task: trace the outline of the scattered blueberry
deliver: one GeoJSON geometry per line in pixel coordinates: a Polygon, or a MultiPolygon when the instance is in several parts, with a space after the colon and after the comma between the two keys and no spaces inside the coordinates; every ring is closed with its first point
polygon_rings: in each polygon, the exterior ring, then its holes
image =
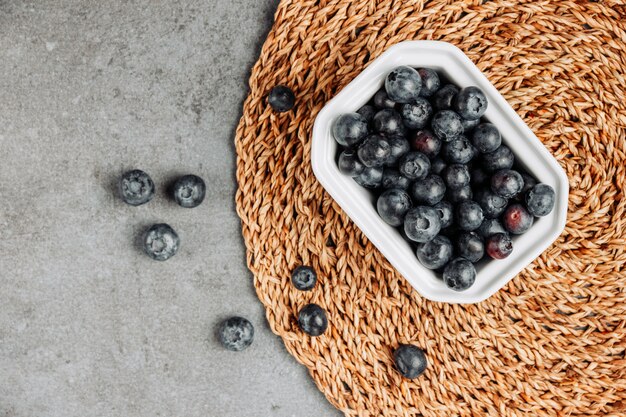
{"type": "Polygon", "coordinates": [[[394,101],[398,103],[405,103],[414,102],[419,96],[422,85],[422,81],[418,72],[413,68],[406,66],[401,66],[396,68],[387,75],[385,82],[385,89],[389,97],[394,101]]]}
{"type": "Polygon", "coordinates": [[[422,68],[417,69],[422,81],[422,87],[419,95],[422,97],[430,97],[438,91],[440,87],[440,79],[436,71],[432,69],[428,68],[422,68]]]}
{"type": "Polygon", "coordinates": [[[299,266],[293,270],[291,278],[292,283],[296,289],[303,291],[309,291],[313,289],[317,281],[317,275],[315,271],[312,267],[308,266],[299,266]]]}
{"type": "Polygon", "coordinates": [[[496,172],[491,178],[491,188],[493,192],[502,197],[507,198],[511,198],[517,195],[523,189],[523,177],[516,171],[507,169],[503,169],[496,172]]]}
{"type": "Polygon", "coordinates": [[[459,91],[459,88],[451,84],[447,84],[436,92],[433,96],[433,103],[434,107],[438,110],[447,110],[452,108],[452,104],[456,96],[459,91]]]}
{"type": "Polygon", "coordinates": [[[249,347],[252,343],[254,338],[254,327],[248,320],[242,317],[232,317],[223,321],[218,328],[218,337],[221,344],[227,349],[231,351],[242,351],[249,347]]]}
{"type": "Polygon", "coordinates": [[[199,206],[204,200],[206,193],[206,186],[204,181],[199,177],[195,175],[185,175],[180,178],[173,184],[172,191],[174,199],[180,207],[189,208],[193,208],[199,206]]]}
{"type": "Polygon", "coordinates": [[[513,245],[511,240],[508,234],[504,233],[496,233],[487,238],[486,243],[486,251],[489,256],[494,259],[504,259],[510,255],[513,250],[513,245]]]}
{"type": "Polygon", "coordinates": [[[444,159],[439,158],[435,158],[431,163],[431,172],[434,174],[439,175],[441,176],[447,166],[446,162],[442,160],[444,159]]]}
{"type": "Polygon", "coordinates": [[[472,134],[472,143],[480,153],[488,153],[493,152],[501,146],[501,135],[496,126],[490,123],[482,123],[475,128],[472,134]]]}
{"type": "Polygon", "coordinates": [[[433,239],[439,232],[441,228],[441,221],[438,213],[434,208],[426,206],[417,206],[407,212],[404,221],[404,229],[407,236],[413,241],[420,243],[424,243],[433,239]]]}
{"type": "Polygon", "coordinates": [[[538,184],[528,191],[525,197],[526,207],[531,214],[538,217],[542,217],[547,215],[554,209],[556,195],[554,189],[550,186],[546,184],[538,184]]]}
{"type": "Polygon", "coordinates": [[[170,258],[176,254],[179,248],[180,240],[176,232],[167,224],[155,224],[146,231],[143,236],[143,248],[146,254],[152,259],[160,261],[164,261],[170,258]]]}
{"type": "Polygon", "coordinates": [[[378,109],[382,109],[386,108],[391,109],[395,108],[396,102],[390,99],[387,93],[384,88],[381,88],[374,96],[373,100],[375,105],[378,109]]]}
{"type": "Polygon", "coordinates": [[[502,224],[499,219],[493,219],[485,218],[478,229],[475,231],[484,239],[485,239],[497,233],[503,233],[507,234],[508,233],[502,224]]]}
{"type": "Polygon", "coordinates": [[[485,171],[480,168],[475,168],[470,172],[470,176],[471,180],[470,182],[473,187],[479,187],[484,185],[488,182],[490,178],[485,171]]]}
{"type": "Polygon", "coordinates": [[[470,181],[470,176],[469,171],[466,165],[462,164],[453,164],[446,167],[443,172],[443,178],[448,188],[453,189],[458,189],[469,185],[470,181]]]}
{"type": "Polygon", "coordinates": [[[471,200],[473,197],[473,193],[472,188],[468,185],[455,189],[447,188],[445,197],[452,203],[456,204],[460,203],[464,201],[471,200]]]}
{"type": "Polygon", "coordinates": [[[453,111],[449,110],[443,110],[436,113],[433,117],[431,123],[432,130],[439,138],[445,142],[448,142],[460,136],[463,132],[463,127],[461,121],[461,117],[453,111]]]}
{"type": "Polygon", "coordinates": [[[283,85],[279,85],[271,89],[268,98],[268,103],[275,111],[280,112],[286,112],[290,110],[294,107],[295,103],[295,95],[291,89],[283,85]]]}
{"type": "Polygon", "coordinates": [[[316,304],[308,304],[298,313],[298,323],[300,328],[306,333],[311,336],[318,336],[324,333],[328,326],[328,322],[325,310],[316,304]]]}
{"type": "Polygon", "coordinates": [[[442,178],[436,175],[429,175],[423,179],[414,181],[411,185],[409,190],[412,200],[417,203],[424,203],[431,206],[436,204],[441,201],[445,193],[446,187],[442,178]]]}
{"type": "Polygon", "coordinates": [[[390,135],[395,134],[404,134],[404,130],[405,128],[402,121],[402,117],[395,110],[389,109],[384,109],[375,114],[373,121],[373,126],[375,131],[379,133],[390,135]]]}
{"type": "Polygon", "coordinates": [[[366,167],[358,176],[354,177],[355,182],[364,188],[373,189],[380,187],[382,182],[383,174],[383,169],[379,167],[366,167]]]}
{"type": "Polygon", "coordinates": [[[401,105],[400,109],[400,113],[405,126],[410,129],[420,129],[426,126],[433,113],[432,105],[425,98],[419,97],[413,102],[401,105]]]}
{"type": "Polygon", "coordinates": [[[474,157],[475,151],[468,139],[463,136],[459,136],[458,138],[444,144],[443,151],[444,160],[451,164],[467,164],[474,157]]]}
{"type": "Polygon", "coordinates": [[[463,258],[456,258],[448,263],[444,269],[443,276],[444,283],[453,290],[458,291],[463,291],[468,289],[474,284],[476,276],[476,271],[474,265],[469,261],[463,258]]]}
{"type": "Polygon", "coordinates": [[[485,250],[484,244],[481,238],[475,232],[470,232],[468,233],[461,233],[458,237],[456,242],[457,248],[457,253],[459,257],[466,259],[473,263],[477,262],[483,258],[485,250]]]}
{"type": "Polygon", "coordinates": [[[408,189],[411,182],[407,177],[402,176],[398,170],[394,168],[384,168],[383,172],[382,181],[382,188],[387,189],[393,189],[391,188],[406,190],[408,189]]]}
{"type": "Polygon", "coordinates": [[[461,89],[453,101],[453,108],[462,118],[470,120],[478,119],[484,115],[487,109],[488,103],[487,99],[482,90],[475,86],[472,86],[461,89]]]}
{"type": "Polygon", "coordinates": [[[390,189],[379,195],[377,202],[377,210],[380,217],[388,224],[392,226],[399,226],[403,224],[405,215],[412,206],[410,197],[404,190],[398,189],[390,189]]]}
{"type": "Polygon", "coordinates": [[[436,136],[429,130],[425,129],[417,131],[412,135],[411,140],[411,144],[413,149],[417,151],[422,153],[431,159],[435,158],[439,153],[441,149],[442,143],[440,139],[436,136]]]}
{"type": "Polygon", "coordinates": [[[477,191],[474,195],[474,200],[482,207],[485,218],[497,218],[503,213],[506,208],[508,203],[507,199],[501,196],[486,188],[482,188],[477,191]]]}
{"type": "Polygon", "coordinates": [[[447,228],[452,225],[453,221],[453,205],[448,201],[443,200],[433,206],[439,216],[441,224],[441,229],[447,228]]]}
{"type": "Polygon", "coordinates": [[[367,167],[381,167],[386,163],[391,154],[391,147],[387,139],[383,136],[374,134],[367,137],[360,145],[357,152],[360,161],[367,167]]]}
{"type": "Polygon", "coordinates": [[[503,224],[506,230],[513,234],[522,234],[529,230],[534,221],[533,216],[520,204],[515,203],[509,206],[505,211],[502,217],[503,224]]]}
{"type": "Polygon", "coordinates": [[[413,345],[402,345],[394,351],[393,355],[396,368],[401,375],[406,378],[411,379],[419,377],[427,368],[427,360],[423,350],[413,345]]]}
{"type": "Polygon", "coordinates": [[[421,264],[426,268],[434,270],[441,268],[447,264],[452,257],[453,251],[453,247],[451,241],[446,237],[438,234],[435,238],[428,242],[419,244],[417,248],[417,256],[421,264]]]}
{"type": "Polygon", "coordinates": [[[393,166],[397,165],[399,159],[410,150],[410,146],[408,140],[404,136],[398,135],[392,135],[387,137],[387,141],[391,148],[391,152],[385,164],[387,166],[393,166]]]}
{"type": "Polygon", "coordinates": [[[481,224],[484,218],[483,211],[479,204],[470,200],[460,202],[456,209],[456,218],[459,228],[465,231],[472,231],[478,228],[481,224]]]}
{"type": "Polygon", "coordinates": [[[369,105],[364,105],[364,106],[360,108],[357,112],[359,114],[369,123],[372,122],[374,116],[377,112],[377,111],[373,106],[369,105]]]}
{"type": "Polygon", "coordinates": [[[138,206],[147,203],[153,199],[155,192],[155,186],[150,176],[142,170],[132,170],[123,174],[120,180],[119,187],[122,199],[129,205],[138,206]]]}
{"type": "Polygon", "coordinates": [[[483,164],[482,167],[485,171],[490,172],[494,172],[503,169],[509,169],[513,167],[514,161],[514,156],[511,150],[505,145],[501,145],[500,147],[493,152],[482,155],[483,164]]]}
{"type": "Polygon", "coordinates": [[[430,161],[423,153],[412,151],[404,155],[399,162],[399,170],[402,175],[412,180],[415,180],[425,178],[430,169],[430,161]]]}
{"type": "Polygon", "coordinates": [[[339,170],[342,174],[354,177],[362,173],[365,167],[359,159],[356,151],[352,149],[345,149],[340,155],[338,161],[338,166],[339,170]]]}
{"type": "Polygon", "coordinates": [[[332,126],[332,133],[336,141],[341,145],[347,147],[351,147],[359,144],[368,134],[368,121],[361,115],[357,113],[346,113],[339,116],[332,126]]]}

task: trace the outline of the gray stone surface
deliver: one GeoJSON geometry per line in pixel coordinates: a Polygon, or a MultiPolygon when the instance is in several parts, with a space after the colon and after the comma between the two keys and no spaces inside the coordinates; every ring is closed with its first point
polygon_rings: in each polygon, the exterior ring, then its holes
{"type": "Polygon", "coordinates": [[[287,354],[280,340],[269,331],[261,304],[254,294],[234,205],[235,181],[233,136],[247,89],[247,78],[272,19],[278,0],[192,1],[46,1],[0,0],[0,417],[91,416],[338,416],[299,364],[287,354]],[[149,259],[138,250],[136,237],[152,222],[168,222],[178,231],[182,241],[180,253],[164,264],[149,259]],[[124,170],[137,167],[150,172],[160,192],[151,203],[137,208],[124,205],[114,193],[116,179],[124,170]],[[257,328],[255,344],[240,354],[219,348],[213,335],[217,322],[233,313],[247,316],[257,328]],[[201,174],[209,183],[206,203],[195,209],[182,209],[166,199],[164,191],[167,182],[184,173],[201,174]]]}

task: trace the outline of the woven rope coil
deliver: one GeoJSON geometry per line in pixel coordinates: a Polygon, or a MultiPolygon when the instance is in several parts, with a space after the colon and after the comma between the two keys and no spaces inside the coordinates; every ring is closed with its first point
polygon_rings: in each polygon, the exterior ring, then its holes
{"type": "Polygon", "coordinates": [[[236,199],[254,283],[272,330],[282,337],[289,352],[304,364],[328,399],[348,416],[442,416],[446,415],[551,416],[626,416],[626,196],[626,7],[623,1],[499,1],[283,0],[276,13],[276,20],[250,78],[250,91],[236,135],[238,193],[236,199]],[[390,45],[409,39],[443,40],[457,45],[475,62],[567,171],[571,188],[567,229],[545,253],[490,299],[477,305],[463,306],[430,302],[420,297],[361,233],[317,182],[310,166],[310,139],[314,118],[326,102],[390,45]],[[403,380],[393,368],[392,350],[400,344],[409,342],[426,349],[430,368],[415,381],[403,380]],[[299,331],[294,315],[308,302],[318,303],[328,311],[330,330],[316,339],[299,331]],[[283,115],[271,111],[266,102],[267,91],[276,84],[287,84],[296,92],[297,108],[283,115]],[[299,292],[288,282],[292,270],[299,264],[313,265],[321,278],[313,292],[299,292]]]}

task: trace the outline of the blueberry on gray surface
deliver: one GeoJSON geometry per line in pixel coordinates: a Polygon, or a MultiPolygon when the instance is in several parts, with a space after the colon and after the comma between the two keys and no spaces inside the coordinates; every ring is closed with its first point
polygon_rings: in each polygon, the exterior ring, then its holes
{"type": "Polygon", "coordinates": [[[461,122],[463,127],[463,132],[466,134],[470,135],[473,131],[475,127],[479,125],[481,120],[480,119],[472,120],[463,119],[463,117],[461,122]]]}
{"type": "Polygon", "coordinates": [[[442,153],[445,160],[451,164],[466,164],[471,161],[475,154],[475,151],[472,144],[463,136],[458,137],[458,138],[444,144],[442,153]]]}
{"type": "Polygon", "coordinates": [[[488,101],[483,91],[479,88],[475,86],[462,88],[455,97],[453,103],[453,108],[462,118],[470,120],[478,119],[484,115],[488,106],[488,101]]]}
{"type": "Polygon", "coordinates": [[[404,155],[399,162],[399,170],[402,175],[412,180],[415,180],[425,178],[430,169],[430,160],[423,154],[416,151],[411,151],[404,155]]]}
{"type": "Polygon", "coordinates": [[[446,187],[442,178],[437,175],[429,175],[422,179],[414,181],[409,188],[409,192],[412,199],[415,203],[424,203],[431,206],[440,202],[445,195],[446,187]]]}
{"type": "Polygon", "coordinates": [[[405,126],[410,129],[420,129],[426,126],[433,113],[432,107],[429,101],[419,96],[414,102],[402,104],[400,108],[400,113],[405,126]]]}
{"type": "Polygon", "coordinates": [[[507,231],[513,234],[522,234],[529,230],[532,226],[534,221],[533,215],[529,213],[523,205],[516,203],[509,206],[502,215],[502,223],[507,231]]]}
{"type": "Polygon", "coordinates": [[[360,145],[357,152],[360,160],[366,167],[381,167],[386,163],[391,154],[391,146],[385,137],[375,134],[367,137],[360,145]]]}
{"type": "Polygon", "coordinates": [[[522,176],[516,171],[508,169],[504,169],[496,172],[491,178],[491,188],[493,192],[500,196],[508,199],[513,197],[520,193],[524,185],[522,176]]]}
{"type": "Polygon", "coordinates": [[[470,181],[470,174],[467,165],[461,164],[453,164],[447,166],[444,170],[442,176],[447,187],[451,189],[458,189],[469,185],[470,181]]]}
{"type": "Polygon", "coordinates": [[[368,105],[364,105],[356,112],[359,114],[369,123],[372,122],[374,116],[377,112],[377,110],[373,107],[375,106],[368,105]]]}
{"type": "Polygon", "coordinates": [[[495,193],[491,189],[485,188],[480,188],[474,195],[474,200],[482,207],[485,218],[497,218],[503,213],[506,208],[508,203],[507,199],[495,193]]]}
{"type": "Polygon", "coordinates": [[[150,176],[146,172],[139,170],[132,170],[123,174],[120,180],[119,187],[122,199],[129,205],[138,206],[147,203],[153,199],[155,192],[155,186],[150,176]]]}
{"type": "Polygon", "coordinates": [[[382,181],[382,188],[387,189],[399,189],[406,190],[410,187],[411,180],[401,175],[397,169],[393,168],[384,168],[383,172],[382,181]]]}
{"type": "Polygon", "coordinates": [[[453,111],[449,110],[443,110],[435,113],[431,121],[431,126],[432,130],[439,138],[445,142],[448,142],[457,138],[463,133],[463,127],[461,121],[461,117],[453,111]]]}
{"type": "Polygon", "coordinates": [[[439,154],[442,145],[442,141],[429,130],[424,129],[415,132],[411,136],[411,145],[413,149],[426,155],[429,159],[433,159],[439,154]]]}
{"type": "Polygon", "coordinates": [[[388,74],[385,81],[385,89],[389,97],[394,101],[398,103],[407,103],[415,101],[418,97],[420,93],[422,85],[422,81],[418,72],[413,68],[406,66],[399,66],[388,74]]]}
{"type": "Polygon", "coordinates": [[[206,185],[202,178],[195,175],[185,175],[180,178],[173,184],[172,191],[173,197],[177,204],[185,208],[193,208],[199,206],[204,200],[206,193],[206,185]]]}
{"type": "Polygon", "coordinates": [[[430,97],[437,92],[440,88],[440,84],[441,84],[439,76],[435,70],[428,68],[421,68],[417,69],[422,81],[422,87],[419,95],[422,97],[430,97]]]}
{"type": "Polygon", "coordinates": [[[180,240],[176,232],[167,224],[155,224],[145,231],[143,238],[143,248],[146,254],[152,259],[160,261],[164,261],[170,258],[176,254],[179,248],[180,240]]]}
{"type": "Polygon", "coordinates": [[[423,243],[430,241],[438,234],[441,228],[441,221],[438,213],[433,207],[423,206],[417,206],[407,212],[404,221],[404,229],[407,236],[414,242],[423,243]]]}
{"type": "Polygon", "coordinates": [[[531,214],[538,217],[542,217],[547,215],[554,209],[556,195],[554,190],[551,186],[541,183],[536,185],[530,190],[527,193],[525,197],[526,207],[531,214]]]}
{"type": "Polygon", "coordinates": [[[317,275],[315,271],[312,267],[308,266],[299,266],[293,270],[291,278],[292,283],[296,289],[303,291],[309,291],[313,289],[317,281],[317,275]]]}
{"type": "Polygon", "coordinates": [[[383,87],[374,95],[373,101],[375,106],[379,109],[383,109],[385,108],[392,109],[396,106],[396,102],[390,99],[387,93],[383,87]]]}
{"type": "Polygon", "coordinates": [[[362,173],[365,167],[359,159],[356,151],[352,149],[345,149],[340,155],[338,161],[338,168],[341,173],[350,177],[354,177],[362,173]]]}
{"type": "Polygon", "coordinates": [[[433,270],[441,268],[447,264],[452,257],[453,251],[453,247],[451,241],[446,236],[438,235],[432,240],[425,243],[418,244],[416,253],[419,261],[426,268],[433,270]]]}
{"type": "Polygon", "coordinates": [[[434,174],[442,176],[444,171],[447,166],[447,164],[443,159],[439,158],[435,158],[431,163],[431,172],[434,174]]]}
{"type": "Polygon", "coordinates": [[[400,158],[410,150],[410,146],[408,140],[404,136],[398,135],[391,135],[387,137],[387,141],[391,147],[391,151],[386,163],[384,164],[387,166],[395,166],[398,162],[400,158]]]}
{"type": "Polygon", "coordinates": [[[484,218],[483,211],[479,204],[474,201],[468,200],[460,203],[456,208],[456,222],[460,229],[466,231],[472,231],[477,229],[481,224],[484,218]]]}
{"type": "Polygon", "coordinates": [[[347,113],[339,116],[332,125],[332,134],[336,141],[341,145],[347,147],[351,147],[359,144],[368,134],[368,122],[365,117],[358,113],[347,113]]]}
{"type": "Polygon", "coordinates": [[[397,349],[395,350],[393,354],[395,366],[399,373],[404,377],[408,379],[414,379],[420,376],[427,368],[427,360],[423,350],[413,345],[402,345],[397,349]]]}
{"type": "Polygon", "coordinates": [[[383,109],[376,113],[373,119],[373,127],[376,132],[388,135],[398,134],[402,136],[405,132],[405,128],[403,123],[402,118],[399,113],[394,110],[390,109],[383,109]]]}
{"type": "Polygon", "coordinates": [[[252,343],[254,338],[254,327],[248,320],[242,317],[232,317],[223,321],[218,328],[218,337],[221,344],[227,349],[231,351],[242,351],[249,347],[252,343]]]}
{"type": "Polygon", "coordinates": [[[459,88],[452,84],[448,84],[441,88],[433,95],[432,99],[432,103],[437,110],[444,110],[451,109],[454,99],[459,91],[459,88]]]}
{"type": "Polygon", "coordinates": [[[392,226],[399,226],[403,224],[406,213],[410,210],[412,205],[411,200],[406,191],[399,189],[389,189],[381,194],[378,198],[377,203],[377,210],[380,217],[388,224],[392,226]]]}
{"type": "Polygon", "coordinates": [[[496,126],[490,123],[482,123],[475,128],[471,136],[473,144],[480,153],[488,153],[493,152],[499,148],[502,142],[500,133],[496,126]]]}
{"type": "Polygon", "coordinates": [[[294,107],[295,103],[295,95],[291,89],[283,85],[278,85],[271,90],[268,96],[268,103],[275,111],[280,112],[286,112],[290,110],[294,107]]]}
{"type": "Polygon", "coordinates": [[[468,289],[474,284],[476,277],[476,270],[473,264],[469,261],[463,258],[456,258],[448,263],[444,269],[443,276],[444,283],[451,289],[457,291],[463,291],[468,289]]]}
{"type": "Polygon", "coordinates": [[[451,202],[444,200],[433,206],[437,213],[440,219],[441,225],[441,229],[447,228],[453,224],[453,214],[454,208],[451,202]]]}
{"type": "Polygon", "coordinates": [[[311,336],[318,336],[324,333],[328,326],[328,322],[325,310],[316,304],[308,304],[298,313],[298,323],[301,330],[311,336]]]}
{"type": "Polygon", "coordinates": [[[457,253],[459,257],[466,259],[473,263],[477,262],[484,257],[485,249],[483,241],[475,232],[460,233],[456,240],[457,253]]]}
{"type": "Polygon", "coordinates": [[[476,231],[478,235],[485,239],[495,234],[499,233],[503,233],[507,234],[508,233],[502,224],[499,219],[493,219],[485,218],[478,229],[476,231]]]}
{"type": "Polygon", "coordinates": [[[355,182],[365,188],[371,189],[375,189],[381,186],[382,179],[383,175],[383,169],[380,167],[365,167],[362,173],[354,177],[355,182]]]}
{"type": "Polygon", "coordinates": [[[503,169],[509,169],[513,167],[514,161],[514,156],[511,150],[506,145],[502,145],[493,152],[484,154],[482,156],[482,167],[485,171],[490,172],[494,172],[503,169]]]}
{"type": "Polygon", "coordinates": [[[486,249],[487,253],[491,258],[496,259],[504,259],[512,253],[513,249],[513,245],[512,241],[507,233],[496,233],[487,238],[486,243],[486,249]]]}
{"type": "Polygon", "coordinates": [[[488,182],[490,179],[489,175],[481,168],[473,168],[470,173],[470,184],[474,187],[479,187],[485,185],[489,185],[488,182]]]}
{"type": "Polygon", "coordinates": [[[473,192],[472,188],[468,185],[455,189],[447,188],[445,198],[449,200],[452,204],[457,204],[464,201],[471,200],[473,197],[473,192]]]}

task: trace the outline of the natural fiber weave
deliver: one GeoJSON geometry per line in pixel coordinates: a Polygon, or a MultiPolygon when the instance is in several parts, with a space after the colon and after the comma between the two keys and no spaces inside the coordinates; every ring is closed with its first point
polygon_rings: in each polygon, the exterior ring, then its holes
{"type": "Polygon", "coordinates": [[[626,199],[623,191],[626,179],[626,9],[623,2],[597,1],[464,1],[284,0],[250,79],[250,91],[236,136],[238,192],[236,199],[254,282],[272,330],[282,337],[288,350],[310,371],[320,389],[334,405],[350,416],[484,416],[626,416],[626,199]],[[315,117],[324,104],[390,45],[409,39],[445,40],[459,46],[478,65],[567,171],[571,188],[567,228],[557,242],[502,290],[478,305],[464,306],[435,303],[421,298],[359,231],[315,179],[310,163],[311,130],[315,117]],[[401,343],[413,343],[426,349],[430,368],[415,381],[403,380],[393,368],[391,352],[401,343]],[[330,328],[322,337],[310,338],[298,329],[295,317],[301,306],[314,301],[329,311],[330,328]],[[297,109],[284,115],[273,112],[266,104],[267,91],[276,84],[288,84],[297,94],[297,109]],[[313,292],[299,292],[289,283],[290,272],[299,264],[313,265],[321,278],[313,292]]]}

